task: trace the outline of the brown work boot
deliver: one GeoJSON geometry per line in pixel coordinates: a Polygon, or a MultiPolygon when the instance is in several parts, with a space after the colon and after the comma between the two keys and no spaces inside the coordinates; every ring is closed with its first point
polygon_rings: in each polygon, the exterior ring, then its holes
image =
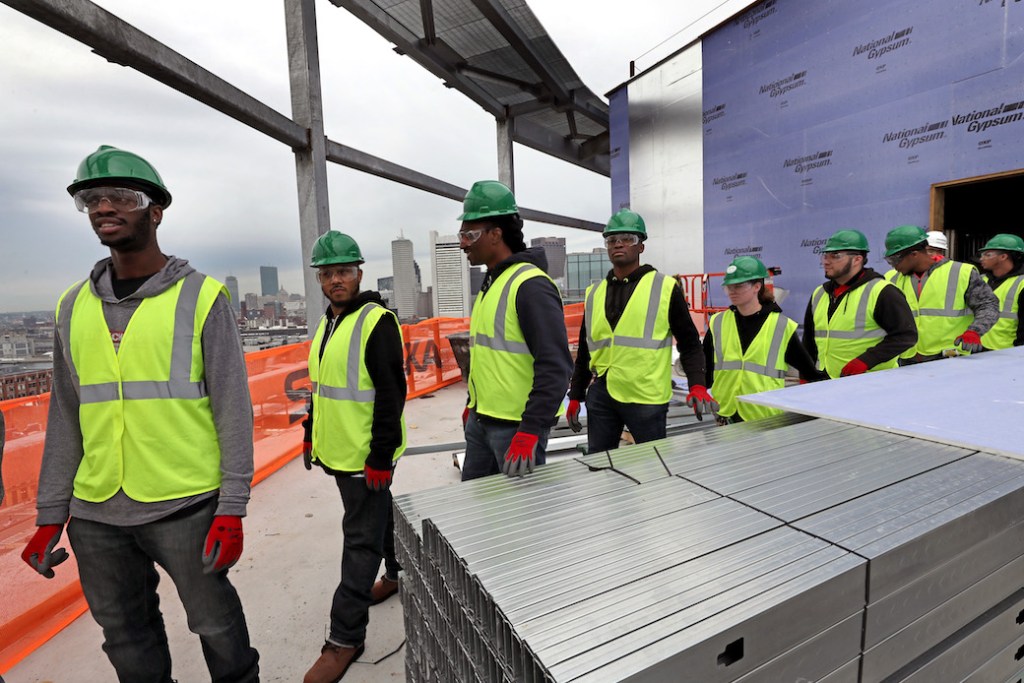
{"type": "Polygon", "coordinates": [[[371,605],[376,605],[386,600],[397,593],[399,589],[399,584],[398,580],[392,580],[385,575],[375,582],[371,589],[371,596],[372,598],[371,605]]]}
{"type": "Polygon", "coordinates": [[[364,650],[364,644],[357,647],[343,647],[327,642],[323,647],[319,658],[304,676],[303,683],[337,683],[344,675],[353,661],[357,660],[364,650]]]}

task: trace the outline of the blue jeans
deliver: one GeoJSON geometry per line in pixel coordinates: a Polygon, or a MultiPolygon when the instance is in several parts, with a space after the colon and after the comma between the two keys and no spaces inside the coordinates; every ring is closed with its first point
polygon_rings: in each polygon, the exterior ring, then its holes
{"type": "Polygon", "coordinates": [[[369,617],[369,608],[372,601],[371,592],[383,556],[386,576],[396,579],[401,568],[395,557],[395,547],[391,491],[373,491],[368,488],[365,477],[334,475],[340,492],[344,509],[342,524],[344,540],[341,568],[341,581],[335,592],[331,609],[330,642],[343,646],[357,646],[364,643],[369,617]]]}
{"type": "Polygon", "coordinates": [[[225,572],[204,575],[201,556],[217,503],[214,498],[165,519],[139,526],[119,527],[72,517],[68,525],[68,536],[77,559],[82,588],[92,614],[103,630],[105,651],[121,683],[171,683],[171,663],[164,623],[159,607],[157,563],[165,570],[174,584],[186,612],[189,629],[200,637],[203,652],[213,683],[258,682],[258,653],[251,645],[241,603],[225,572]]]}
{"type": "Polygon", "coordinates": [[[605,377],[600,377],[591,384],[587,393],[586,400],[588,423],[588,452],[592,453],[615,449],[619,447],[623,426],[628,427],[635,442],[640,443],[665,438],[668,404],[649,405],[645,404],[625,403],[615,400],[608,392],[605,377]]]}
{"type": "MultiPolygon", "coordinates": [[[[471,410],[465,427],[466,447],[465,458],[462,469],[462,482],[499,473],[504,462],[506,453],[514,436],[518,430],[518,425],[502,424],[479,418],[475,410],[471,410]]],[[[535,454],[535,467],[546,463],[546,447],[550,430],[545,430],[539,437],[535,454]]]]}

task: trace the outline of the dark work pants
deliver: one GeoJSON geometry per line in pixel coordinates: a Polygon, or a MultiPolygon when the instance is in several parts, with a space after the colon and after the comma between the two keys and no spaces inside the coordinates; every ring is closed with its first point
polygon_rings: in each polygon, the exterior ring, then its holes
{"type": "Polygon", "coordinates": [[[668,404],[651,405],[619,402],[608,393],[605,377],[600,377],[590,385],[586,396],[588,440],[588,452],[591,453],[615,449],[619,447],[623,426],[627,427],[636,444],[664,438],[666,434],[666,424],[668,404]]]}
{"type": "Polygon", "coordinates": [[[335,479],[340,492],[344,508],[342,526],[344,541],[341,568],[341,581],[335,592],[331,610],[330,642],[337,645],[353,647],[363,644],[369,619],[372,586],[376,580],[382,557],[385,562],[385,574],[390,578],[397,578],[401,568],[395,558],[395,548],[391,491],[372,491],[368,489],[365,477],[336,475],[335,479]]]}

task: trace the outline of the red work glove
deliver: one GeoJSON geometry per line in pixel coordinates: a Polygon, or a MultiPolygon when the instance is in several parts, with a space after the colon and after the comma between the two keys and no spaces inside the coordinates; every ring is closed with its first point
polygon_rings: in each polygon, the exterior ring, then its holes
{"type": "Polygon", "coordinates": [[[365,464],[364,469],[366,484],[369,489],[373,491],[385,491],[389,489],[392,481],[392,469],[381,470],[375,469],[365,464]]]}
{"type": "Polygon", "coordinates": [[[59,540],[63,530],[63,524],[43,525],[39,527],[21,554],[21,558],[31,567],[44,577],[49,579],[54,577],[54,572],[52,568],[64,562],[68,557],[68,553],[65,548],[60,548],[55,551],[53,549],[59,540]]]}
{"type": "Polygon", "coordinates": [[[869,368],[863,361],[858,358],[854,358],[843,367],[839,376],[844,377],[862,374],[867,372],[869,368]]]}
{"type": "Polygon", "coordinates": [[[467,405],[462,412],[462,423],[465,430],[467,424],[470,412],[470,409],[467,405]]]}
{"type": "Polygon", "coordinates": [[[954,344],[960,346],[963,351],[967,353],[974,353],[982,351],[983,348],[979,334],[971,330],[967,330],[960,336],[955,339],[954,344]]]}
{"type": "Polygon", "coordinates": [[[699,419],[702,419],[702,413],[714,412],[719,409],[719,404],[713,399],[704,386],[700,385],[694,385],[691,389],[686,399],[686,404],[692,408],[699,419]]]}
{"type": "Polygon", "coordinates": [[[513,438],[509,447],[505,454],[505,460],[501,471],[509,477],[522,476],[533,471],[536,448],[538,443],[539,436],[517,431],[513,438]]]}
{"type": "Polygon", "coordinates": [[[303,462],[305,469],[310,470],[312,469],[312,443],[309,441],[303,441],[302,448],[303,462]]]}
{"type": "Polygon", "coordinates": [[[579,400],[570,400],[567,407],[566,416],[568,423],[573,432],[578,433],[582,430],[582,425],[579,420],[579,415],[581,407],[579,400]]]}
{"type": "Polygon", "coordinates": [[[243,530],[241,517],[219,515],[214,517],[205,542],[202,560],[204,567],[204,573],[214,573],[226,570],[233,566],[240,557],[243,547],[243,530]]]}

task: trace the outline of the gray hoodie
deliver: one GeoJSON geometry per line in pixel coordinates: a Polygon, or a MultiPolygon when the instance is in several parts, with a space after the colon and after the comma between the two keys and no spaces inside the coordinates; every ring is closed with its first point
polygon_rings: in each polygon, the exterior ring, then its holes
{"type": "MultiPolygon", "coordinates": [[[[62,524],[71,516],[118,526],[134,526],[156,521],[206,499],[219,495],[216,515],[245,516],[253,472],[253,415],[244,356],[233,312],[226,297],[219,295],[208,316],[202,334],[205,379],[221,450],[220,459],[222,481],[220,490],[174,500],[146,503],[131,499],[121,490],[105,502],[91,503],[73,497],[73,482],[83,455],[82,435],[79,420],[79,402],[64,356],[60,337],[55,331],[53,381],[37,500],[37,525],[62,524]]],[[[150,278],[134,293],[120,300],[113,294],[111,258],[97,262],[88,280],[91,291],[103,301],[103,310],[109,329],[123,331],[142,300],[159,294],[195,270],[186,261],[170,256],[164,267],[150,278]]],[[[167,444],[167,455],[172,458],[175,447],[187,447],[187,443],[167,444]]]]}

